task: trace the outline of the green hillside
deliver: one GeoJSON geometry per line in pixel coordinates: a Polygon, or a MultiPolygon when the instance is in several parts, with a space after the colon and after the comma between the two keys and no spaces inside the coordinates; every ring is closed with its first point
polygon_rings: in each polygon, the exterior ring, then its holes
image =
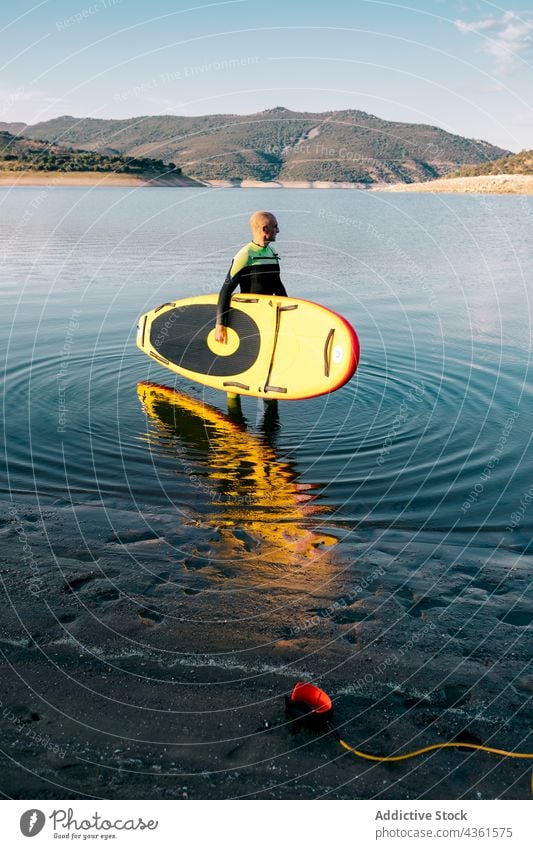
{"type": "Polygon", "coordinates": [[[466,166],[451,174],[450,177],[463,177],[508,174],[533,175],[533,150],[519,152],[518,154],[504,156],[498,159],[475,166],[473,165],[466,166]]]}
{"type": "Polygon", "coordinates": [[[122,120],[111,120],[65,116],[24,128],[24,136],[36,139],[46,139],[55,145],[75,147],[111,156],[146,157],[166,161],[178,161],[185,172],[201,179],[312,180],[350,181],[367,183],[423,181],[446,175],[464,165],[479,164],[502,157],[507,151],[484,142],[450,134],[437,127],[386,121],[363,112],[352,110],[321,113],[292,112],[279,107],[251,115],[163,116],[145,116],[122,120]]]}
{"type": "Polygon", "coordinates": [[[84,150],[76,150],[42,141],[35,141],[0,131],[0,171],[17,171],[104,172],[122,173],[143,176],[161,176],[169,174],[178,175],[182,170],[171,163],[165,163],[159,159],[145,158],[136,159],[118,154],[110,155],[84,150]]]}

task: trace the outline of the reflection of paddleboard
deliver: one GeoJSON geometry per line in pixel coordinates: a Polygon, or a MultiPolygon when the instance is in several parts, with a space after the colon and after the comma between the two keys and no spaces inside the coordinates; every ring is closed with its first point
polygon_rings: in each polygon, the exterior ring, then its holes
{"type": "Polygon", "coordinates": [[[232,296],[229,316],[227,344],[217,343],[214,338],[217,295],[212,294],[167,303],[141,316],[137,331],[137,346],[158,362],[181,375],[220,390],[258,397],[285,399],[302,399],[329,393],[343,386],[354,373],[358,363],[360,349],[358,337],[351,326],[344,318],[322,306],[306,300],[253,294],[232,296]]]}
{"type": "Polygon", "coordinates": [[[307,558],[323,555],[322,548],[336,545],[337,538],[321,531],[319,517],[327,512],[327,508],[315,502],[314,485],[298,483],[297,474],[290,464],[278,458],[273,447],[260,438],[249,433],[217,409],[167,387],[143,381],[138,386],[138,396],[149,419],[156,424],[157,431],[145,434],[151,445],[168,454],[170,437],[174,436],[186,450],[186,463],[194,484],[210,503],[209,512],[202,515],[204,521],[227,533],[226,542],[230,541],[240,549],[241,544],[234,530],[243,529],[252,535],[270,561],[287,564],[293,563],[295,555],[307,558]],[[158,438],[158,432],[165,438],[161,442],[158,438]]]}

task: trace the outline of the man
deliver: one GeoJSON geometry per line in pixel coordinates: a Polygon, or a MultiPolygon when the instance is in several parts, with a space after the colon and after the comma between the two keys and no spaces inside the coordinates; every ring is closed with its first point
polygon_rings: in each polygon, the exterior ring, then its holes
{"type": "Polygon", "coordinates": [[[251,217],[249,222],[253,240],[242,248],[235,256],[219,295],[217,309],[215,337],[216,341],[223,344],[227,343],[227,327],[231,296],[238,285],[243,293],[288,296],[280,277],[279,258],[269,243],[274,242],[279,231],[277,220],[273,214],[265,211],[257,211],[251,217]]]}

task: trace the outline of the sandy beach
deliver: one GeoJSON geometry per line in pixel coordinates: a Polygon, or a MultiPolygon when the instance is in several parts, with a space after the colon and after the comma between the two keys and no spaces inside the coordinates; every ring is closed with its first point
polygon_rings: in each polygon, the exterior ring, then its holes
{"type": "Polygon", "coordinates": [[[155,178],[144,178],[140,176],[110,172],[63,172],[57,171],[43,172],[27,170],[29,171],[0,171],[0,186],[12,187],[19,186],[70,186],[81,187],[85,186],[124,187],[158,186],[163,187],[189,187],[204,185],[190,177],[169,175],[155,178]]]}
{"type": "Polygon", "coordinates": [[[69,186],[114,186],[125,187],[148,186],[177,187],[243,188],[300,189],[367,189],[367,185],[358,183],[318,181],[279,181],[263,182],[255,180],[239,180],[225,179],[204,181],[184,176],[170,176],[147,179],[134,175],[109,172],[74,172],[0,171],[0,186],[39,186],[46,185],[69,186]]]}
{"type": "Polygon", "coordinates": [[[251,188],[287,189],[343,189],[394,192],[428,192],[484,194],[517,194],[528,195],[533,194],[533,175],[503,175],[442,179],[421,183],[374,184],[322,181],[278,181],[264,182],[253,180],[218,180],[202,181],[186,176],[169,176],[154,178],[145,178],[134,175],[98,172],[66,172],[0,171],[0,186],[56,186],[170,187],[251,188]]]}
{"type": "Polygon", "coordinates": [[[504,174],[500,175],[494,175],[441,179],[422,183],[383,185],[375,186],[374,190],[394,192],[424,192],[447,193],[492,194],[516,194],[529,195],[533,194],[533,175],[513,175],[504,174]]]}

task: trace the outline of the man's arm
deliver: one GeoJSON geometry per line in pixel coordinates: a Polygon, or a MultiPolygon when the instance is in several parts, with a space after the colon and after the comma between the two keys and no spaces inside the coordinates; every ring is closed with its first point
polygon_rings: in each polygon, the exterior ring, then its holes
{"type": "Polygon", "coordinates": [[[220,343],[227,343],[227,330],[228,316],[232,294],[238,284],[238,280],[231,277],[231,268],[230,268],[219,294],[217,306],[215,336],[215,340],[220,343]]]}
{"type": "Polygon", "coordinates": [[[244,246],[237,254],[234,258],[218,297],[215,333],[215,340],[220,343],[227,343],[227,326],[232,293],[234,292],[238,284],[238,273],[247,265],[248,259],[248,247],[244,246]]]}

